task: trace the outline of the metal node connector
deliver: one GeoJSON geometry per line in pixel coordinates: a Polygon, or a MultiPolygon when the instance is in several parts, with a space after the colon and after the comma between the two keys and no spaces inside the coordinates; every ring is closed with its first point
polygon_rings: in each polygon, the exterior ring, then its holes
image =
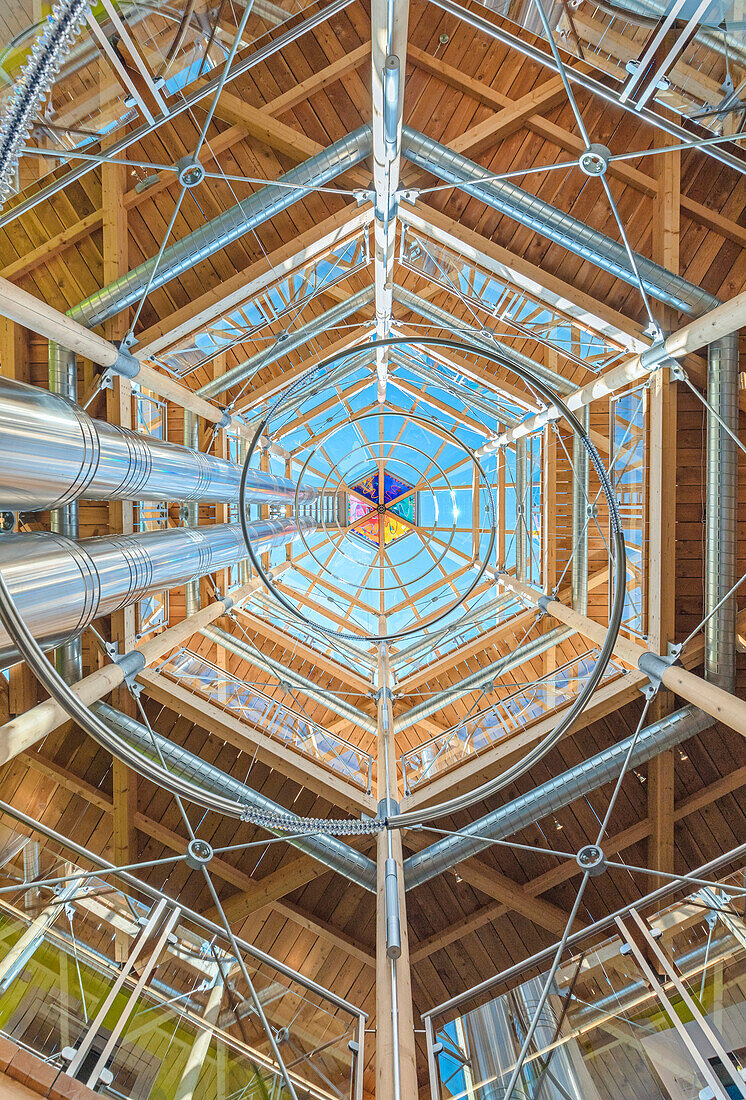
{"type": "Polygon", "coordinates": [[[206,840],[195,838],[188,843],[185,859],[187,866],[194,870],[198,870],[210,863],[213,857],[213,851],[212,847],[206,840]]]}
{"type": "Polygon", "coordinates": [[[596,877],[604,873],[607,868],[607,860],[605,854],[601,848],[597,845],[590,844],[582,847],[578,852],[576,856],[576,861],[581,869],[592,877],[596,877]]]}
{"type": "Polygon", "coordinates": [[[602,176],[606,173],[611,157],[611,152],[607,147],[599,143],[592,143],[580,156],[578,160],[578,165],[581,171],[588,176],[602,176]]]}

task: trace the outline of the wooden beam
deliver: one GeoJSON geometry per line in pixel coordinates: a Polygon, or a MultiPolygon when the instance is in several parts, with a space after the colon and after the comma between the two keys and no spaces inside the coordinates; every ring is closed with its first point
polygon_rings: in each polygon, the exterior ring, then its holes
{"type": "Polygon", "coordinates": [[[371,796],[307,756],[288,748],[285,744],[198,696],[182,685],[150,670],[143,670],[137,678],[149,696],[225,740],[236,748],[280,771],[284,775],[349,813],[375,813],[375,803],[371,796]]]}
{"type": "MultiPolygon", "coordinates": [[[[463,937],[498,919],[509,910],[505,904],[498,902],[487,906],[413,946],[411,956],[413,964],[431,955],[452,943],[460,941],[463,937]]],[[[732,772],[685,799],[675,808],[674,819],[676,823],[705,808],[718,799],[732,793],[746,785],[746,766],[732,772]]],[[[568,860],[526,884],[524,890],[532,896],[537,897],[547,890],[567,882],[581,871],[576,861],[568,860]]],[[[647,818],[604,841],[604,850],[607,855],[616,854],[640,842],[650,835],[653,823],[647,818]]]]}

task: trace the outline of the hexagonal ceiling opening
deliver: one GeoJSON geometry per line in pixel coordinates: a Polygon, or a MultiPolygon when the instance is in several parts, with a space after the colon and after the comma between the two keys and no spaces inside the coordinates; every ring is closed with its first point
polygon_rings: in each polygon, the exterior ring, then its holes
{"type": "Polygon", "coordinates": [[[406,537],[417,524],[417,492],[413,486],[384,469],[382,479],[377,466],[349,486],[348,503],[348,521],[350,532],[369,544],[376,546],[388,546],[406,537]]]}

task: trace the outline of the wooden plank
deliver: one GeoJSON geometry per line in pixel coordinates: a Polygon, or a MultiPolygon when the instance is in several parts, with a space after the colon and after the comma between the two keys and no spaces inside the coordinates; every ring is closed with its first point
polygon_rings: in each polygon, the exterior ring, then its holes
{"type": "Polygon", "coordinates": [[[235,747],[268,764],[341,808],[353,813],[375,813],[375,803],[372,797],[306,756],[298,753],[254,727],[195,695],[181,685],[156,672],[144,669],[138,677],[148,695],[226,740],[235,747]]]}

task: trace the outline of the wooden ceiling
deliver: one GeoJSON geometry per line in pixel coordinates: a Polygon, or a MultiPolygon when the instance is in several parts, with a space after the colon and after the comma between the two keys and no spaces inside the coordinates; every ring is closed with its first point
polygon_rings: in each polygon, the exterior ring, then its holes
{"type": "MultiPolygon", "coordinates": [[[[496,173],[566,161],[583,149],[560,83],[551,73],[422,0],[411,0],[404,117],[406,122],[496,173]]],[[[370,119],[370,11],[364,0],[355,2],[228,86],[208,134],[223,172],[271,180],[370,119]]],[[[495,846],[408,895],[416,1013],[554,941],[572,904],[575,866],[495,846]]],[[[132,170],[110,164],[92,171],[0,230],[0,273],[63,312],[157,252],[179,190],[170,173],[141,193],[132,170]]],[[[274,845],[257,855],[227,854],[212,866],[228,912],[245,937],[374,1013],[375,902],[371,896],[290,847],[274,845]]],[[[746,178],[700,152],[689,151],[672,161],[668,155],[612,165],[608,178],[633,248],[726,300],[746,287],[746,178]]],[[[626,778],[610,824],[611,848],[631,863],[686,871],[737,843],[746,826],[746,744],[737,734],[719,724],[626,778]]],[[[125,769],[70,724],[2,769],[0,795],[99,853],[147,860],[185,847],[186,833],[172,798],[144,778],[129,785],[125,769]]],[[[638,291],[456,190],[420,196],[417,215],[601,316],[638,339],[647,321],[638,291]]],[[[346,196],[316,192],[148,296],[137,331],[144,344],[195,315],[218,295],[292,254],[353,214],[355,204],[346,196]]],[[[675,473],[670,559],[656,565],[668,577],[676,618],[672,636],[680,639],[701,619],[703,584],[703,465],[705,424],[701,404],[673,385],[673,436],[666,462],[675,473]]],[[[163,689],[146,703],[156,729],[296,811],[322,817],[335,812],[333,801],[242,750],[210,726],[163,704],[163,689]]],[[[642,704],[632,681],[504,795],[507,799],[627,735],[635,727],[642,704]]],[[[573,169],[526,175],[521,186],[613,238],[618,231],[598,182],[573,169]]],[[[603,787],[517,835],[523,843],[554,843],[573,851],[592,839],[609,792],[603,787]]],[[[648,148],[666,139],[632,115],[578,90],[578,102],[592,138],[617,151],[648,148]]],[[[204,107],[163,125],[127,152],[130,158],[173,163],[192,149],[204,117],[204,107]]],[[[178,240],[260,186],[214,182],[184,200],[172,233],[178,240]]],[[[330,668],[250,627],[257,644],[373,715],[375,705],[330,668]]],[[[46,346],[42,340],[1,327],[0,368],[21,379],[46,384],[46,346]]],[[[245,399],[255,401],[342,341],[330,331],[257,374],[245,399]]],[[[581,918],[589,922],[647,890],[647,881],[614,871],[588,890],[581,918]]],[[[473,649],[417,685],[419,694],[439,690],[508,650],[513,639],[507,634],[498,645],[473,649]]],[[[397,267],[396,280],[462,320],[472,321],[460,299],[413,272],[397,267]]],[[[126,530],[127,507],[91,504],[81,507],[81,536],[126,530]]],[[[512,345],[580,385],[589,373],[535,341],[517,337],[512,345]]],[[[3,691],[1,718],[35,702],[37,686],[17,667],[3,691]]],[[[400,739],[400,751],[461,719],[475,702],[473,694],[400,739]]],[[[356,273],[307,305],[305,322],[372,281],[371,269],[356,273]]],[[[208,815],[202,829],[212,843],[225,845],[261,835],[251,827],[208,815]]],[[[181,864],[166,887],[198,909],[209,907],[202,880],[181,864]]],[[[372,737],[312,703],[311,716],[369,749],[372,737]]],[[[240,675],[246,668],[199,637],[191,646],[240,675]]],[[[367,164],[337,182],[350,188],[370,186],[367,164]]],[[[434,182],[403,162],[403,184],[417,188],[434,182]]],[[[112,395],[97,397],[90,412],[116,418],[112,395]]],[[[228,368],[257,349],[249,341],[225,353],[228,368]]],[[[459,827],[491,808],[480,804],[443,827],[459,827]]],[[[653,303],[654,313],[667,331],[682,321],[653,303]]],[[[210,364],[187,379],[194,389],[213,377],[210,364]]],[[[418,317],[395,304],[397,324],[415,324],[418,317]]],[[[126,317],[106,324],[105,336],[122,336],[126,317]]],[[[251,677],[276,695],[277,683],[253,669],[251,677]]],[[[92,367],[81,365],[81,393],[93,385],[92,367]]],[[[739,527],[739,565],[746,569],[746,531],[739,527]]],[[[746,662],[739,656],[738,693],[746,690],[746,662]]],[[[426,1062],[420,1050],[420,1094],[425,1097],[426,1062]]],[[[172,594],[172,617],[183,613],[179,592],[172,594]]],[[[692,357],[691,377],[703,378],[703,363],[692,357]]],[[[404,847],[422,847],[422,835],[409,834],[404,847]]],[[[171,409],[175,440],[179,440],[180,413],[171,409]]],[[[399,709],[417,701],[414,690],[399,709]]],[[[98,659],[86,643],[88,664],[98,659]]],[[[369,323],[372,311],[353,319],[369,323]]],[[[125,628],[113,621],[112,637],[125,628]]]]}

